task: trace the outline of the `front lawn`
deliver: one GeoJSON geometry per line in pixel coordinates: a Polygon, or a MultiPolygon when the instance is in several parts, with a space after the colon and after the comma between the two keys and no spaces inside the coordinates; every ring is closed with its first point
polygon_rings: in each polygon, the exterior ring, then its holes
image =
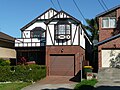
{"type": "Polygon", "coordinates": [[[95,79],[91,79],[93,80],[84,80],[78,84],[76,85],[74,89],[77,90],[75,89],[80,90],[91,90],[95,87],[94,86],[97,82],[97,80],[95,79]]]}
{"type": "Polygon", "coordinates": [[[24,87],[29,85],[32,84],[27,82],[23,82],[21,83],[8,83],[0,84],[0,90],[20,90],[24,87]]]}

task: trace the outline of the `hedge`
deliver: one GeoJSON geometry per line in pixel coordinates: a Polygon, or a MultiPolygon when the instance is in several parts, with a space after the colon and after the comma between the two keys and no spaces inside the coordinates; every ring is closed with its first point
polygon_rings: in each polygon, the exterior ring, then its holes
{"type": "Polygon", "coordinates": [[[16,66],[12,67],[14,66],[0,66],[0,82],[4,82],[11,81],[11,82],[18,81],[22,81],[26,82],[31,81],[35,81],[40,80],[40,79],[45,77],[46,75],[46,70],[45,66],[35,65],[20,65],[16,66]]]}

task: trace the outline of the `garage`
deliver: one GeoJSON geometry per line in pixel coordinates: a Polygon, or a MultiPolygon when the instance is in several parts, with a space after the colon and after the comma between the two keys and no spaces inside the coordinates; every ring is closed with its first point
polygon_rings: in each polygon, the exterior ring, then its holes
{"type": "Polygon", "coordinates": [[[104,49],[106,50],[102,50],[102,67],[109,67],[113,66],[113,62],[112,64],[111,60],[115,62],[117,58],[120,58],[119,56],[120,54],[120,50],[119,49],[115,50],[117,49],[104,49]]]}
{"type": "Polygon", "coordinates": [[[52,76],[74,76],[74,70],[75,72],[74,68],[75,64],[74,66],[75,62],[74,59],[74,55],[50,55],[50,61],[49,74],[52,76]]]}

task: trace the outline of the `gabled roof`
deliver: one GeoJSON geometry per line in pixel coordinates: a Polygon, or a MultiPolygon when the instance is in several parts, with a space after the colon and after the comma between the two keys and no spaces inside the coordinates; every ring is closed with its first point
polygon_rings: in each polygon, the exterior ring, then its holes
{"type": "Polygon", "coordinates": [[[110,41],[120,37],[120,34],[118,34],[116,35],[111,37],[100,42],[99,42],[93,46],[98,46],[110,41]]]}
{"type": "MultiPolygon", "coordinates": [[[[49,24],[53,19],[58,18],[60,16],[60,14],[65,14],[66,16],[65,18],[68,18],[74,20],[76,23],[82,23],[77,19],[70,15],[69,14],[62,10],[55,15],[54,16],[46,21],[45,21],[45,24],[49,24]]],[[[63,18],[64,18],[64,17],[63,18]]]]}
{"type": "Polygon", "coordinates": [[[104,15],[117,9],[120,8],[120,5],[118,5],[108,10],[101,13],[95,16],[98,17],[103,16],[104,15]]]}
{"type": "Polygon", "coordinates": [[[3,41],[10,42],[14,42],[15,39],[12,37],[2,32],[0,32],[0,40],[3,41]]]}
{"type": "Polygon", "coordinates": [[[22,31],[30,26],[36,22],[39,18],[50,10],[52,10],[56,12],[58,12],[58,11],[52,8],[51,8],[47,10],[39,16],[26,25],[20,29],[22,31]]]}

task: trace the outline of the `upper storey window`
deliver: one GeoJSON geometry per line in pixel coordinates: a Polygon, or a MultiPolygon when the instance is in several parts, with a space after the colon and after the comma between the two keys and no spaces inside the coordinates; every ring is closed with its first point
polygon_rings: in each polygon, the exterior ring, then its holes
{"type": "Polygon", "coordinates": [[[116,18],[114,17],[104,17],[102,20],[102,28],[115,28],[116,26],[116,18]]]}
{"type": "Polygon", "coordinates": [[[40,31],[32,31],[31,33],[31,37],[34,38],[40,38],[40,31]]]}
{"type": "Polygon", "coordinates": [[[57,24],[59,25],[55,25],[56,33],[58,35],[65,35],[70,34],[70,25],[68,24],[57,24]]]}
{"type": "Polygon", "coordinates": [[[44,37],[44,31],[41,27],[37,27],[31,31],[31,38],[37,38],[44,37]]]}
{"type": "Polygon", "coordinates": [[[56,39],[70,39],[71,37],[71,27],[70,23],[66,20],[60,20],[55,26],[55,35],[56,39]]]}

